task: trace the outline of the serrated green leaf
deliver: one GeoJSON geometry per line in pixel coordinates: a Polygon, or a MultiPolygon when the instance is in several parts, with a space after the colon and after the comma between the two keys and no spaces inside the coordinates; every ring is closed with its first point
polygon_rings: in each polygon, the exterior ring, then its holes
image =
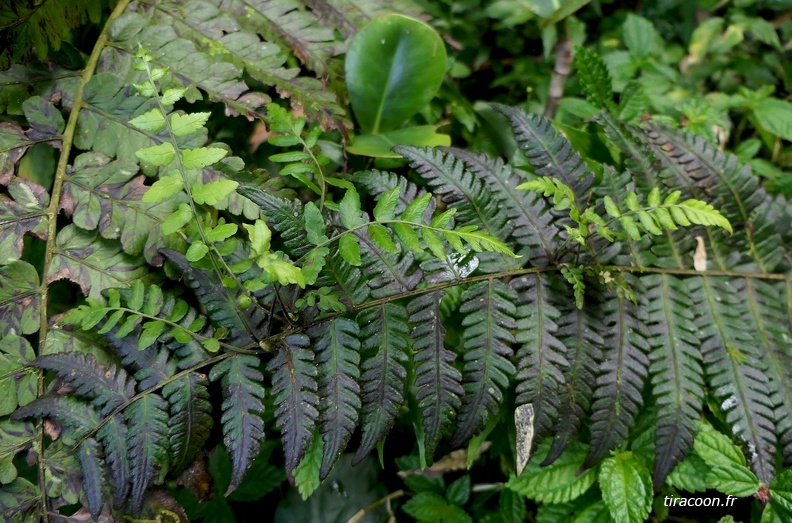
{"type": "Polygon", "coordinates": [[[303,458],[294,470],[294,482],[303,500],[307,499],[319,486],[320,482],[319,475],[322,461],[323,447],[323,438],[314,436],[312,444],[308,448],[303,458]]]}
{"type": "Polygon", "coordinates": [[[303,214],[308,241],[314,245],[319,245],[327,241],[326,232],[326,224],[321,212],[317,206],[312,202],[308,202],[304,208],[303,214]]]}
{"type": "Polygon", "coordinates": [[[192,220],[193,216],[190,206],[183,202],[161,225],[161,230],[164,235],[172,234],[180,230],[185,225],[192,220]]]}
{"type": "Polygon", "coordinates": [[[427,193],[414,200],[405,208],[400,217],[401,220],[414,223],[423,223],[423,215],[428,206],[432,196],[431,194],[427,193]]]}
{"type": "Polygon", "coordinates": [[[163,332],[165,325],[162,321],[149,321],[143,325],[142,331],[138,343],[138,350],[142,351],[152,345],[163,332]]]}
{"type": "MultiPolygon", "coordinates": [[[[170,127],[172,134],[178,137],[189,135],[196,132],[204,126],[211,114],[210,112],[198,112],[185,114],[173,113],[170,117],[170,127]]],[[[215,163],[219,159],[210,163],[215,163]]]]}
{"type": "Polygon", "coordinates": [[[441,260],[445,260],[446,256],[445,247],[442,241],[440,234],[428,228],[421,228],[421,234],[425,245],[434,255],[436,257],[441,260]]]}
{"type": "Polygon", "coordinates": [[[397,186],[382,193],[373,211],[373,214],[376,221],[381,221],[392,220],[395,216],[395,210],[401,194],[401,187],[397,186]]]}
{"type": "Polygon", "coordinates": [[[263,220],[256,220],[253,225],[247,224],[243,224],[243,226],[248,232],[250,239],[253,252],[260,255],[269,252],[272,233],[263,220]]]}
{"type": "Polygon", "coordinates": [[[603,494],[603,499],[615,521],[627,523],[643,523],[650,513],[652,504],[652,489],[650,473],[639,459],[631,452],[618,453],[613,457],[606,459],[600,466],[599,481],[603,494]]]}
{"type": "Polygon", "coordinates": [[[236,234],[238,228],[237,224],[229,223],[221,224],[211,229],[206,231],[206,240],[213,243],[222,241],[236,234]]]}
{"type": "Polygon", "coordinates": [[[709,487],[726,494],[738,497],[746,497],[751,496],[757,492],[761,485],[755,474],[745,466],[734,464],[730,464],[722,466],[710,466],[706,477],[706,481],[709,487]]]}
{"type": "Polygon", "coordinates": [[[176,153],[172,145],[172,144],[166,142],[159,145],[148,147],[138,150],[135,154],[140,160],[148,163],[154,166],[162,166],[170,164],[175,158],[176,153]]]}
{"type": "Polygon", "coordinates": [[[164,128],[165,124],[165,119],[160,109],[156,108],[150,110],[145,113],[130,120],[129,123],[139,129],[151,132],[157,132],[164,128]]]}
{"type": "Polygon", "coordinates": [[[359,239],[352,234],[344,234],[339,239],[339,252],[344,260],[351,265],[358,266],[361,264],[359,239]]]}
{"type": "Polygon", "coordinates": [[[221,200],[227,197],[236,190],[238,186],[238,182],[226,179],[220,179],[203,185],[195,184],[191,186],[192,197],[195,202],[200,204],[215,205],[221,200]]]}
{"type": "Polygon", "coordinates": [[[161,98],[162,104],[165,105],[172,105],[183,97],[187,90],[186,88],[170,88],[165,90],[161,98]]]}
{"type": "Polygon", "coordinates": [[[202,259],[209,252],[209,247],[205,245],[202,241],[196,239],[190,246],[185,254],[188,261],[192,262],[196,262],[202,259]]]}
{"type": "Polygon", "coordinates": [[[143,196],[142,201],[148,203],[156,203],[167,199],[182,191],[184,186],[182,176],[177,172],[174,174],[164,176],[155,182],[146,192],[143,196]]]}
{"type": "Polygon", "coordinates": [[[378,245],[382,249],[387,252],[395,253],[398,252],[398,248],[392,239],[386,227],[379,224],[373,223],[368,226],[367,230],[368,234],[374,243],[378,245]]]}
{"type": "Polygon", "coordinates": [[[200,169],[218,162],[227,155],[227,151],[223,149],[212,147],[201,147],[201,148],[181,150],[182,160],[185,169],[200,169]]]}
{"type": "Polygon", "coordinates": [[[340,211],[342,225],[348,229],[353,229],[364,224],[364,223],[361,213],[361,207],[360,198],[356,190],[352,189],[346,191],[345,195],[339,204],[339,213],[340,211]]]}
{"type": "Polygon", "coordinates": [[[596,479],[596,469],[590,469],[579,475],[577,475],[585,460],[587,449],[582,443],[573,443],[557,460],[545,468],[539,465],[546,456],[550,448],[549,442],[543,442],[537,449],[536,453],[519,477],[512,477],[505,486],[523,496],[536,501],[550,503],[562,503],[574,500],[587,491],[596,479]]]}

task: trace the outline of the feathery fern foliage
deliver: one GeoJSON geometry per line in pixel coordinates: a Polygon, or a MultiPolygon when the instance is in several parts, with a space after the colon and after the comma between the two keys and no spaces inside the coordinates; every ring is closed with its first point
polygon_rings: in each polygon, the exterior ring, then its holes
{"type": "MultiPolygon", "coordinates": [[[[788,357],[791,315],[789,203],[767,195],[745,167],[703,140],[648,124],[641,128],[618,124],[631,139],[614,143],[630,161],[594,170],[548,120],[500,105],[531,172],[461,149],[397,147],[418,176],[376,171],[334,173],[319,141],[322,129],[347,129],[347,118],[335,90],[334,57],[345,45],[338,39],[378,12],[373,1],[355,9],[350,2],[227,2],[223,11],[199,1],[119,1],[78,83],[42,85],[23,106],[29,128],[2,124],[0,219],[0,356],[12,370],[0,376],[4,397],[14,397],[7,445],[0,447],[5,492],[0,509],[15,518],[50,513],[75,502],[15,475],[13,456],[35,443],[43,478],[50,452],[71,450],[81,503],[95,516],[151,515],[156,504],[155,488],[189,468],[214,441],[213,424],[233,463],[227,494],[240,486],[268,434],[280,434],[287,478],[307,495],[355,442],[355,463],[382,446],[405,407],[413,424],[422,467],[431,463],[439,449],[480,443],[499,422],[511,423],[515,407],[534,415],[525,421],[535,439],[516,443],[544,460],[528,468],[560,476],[591,468],[552,499],[582,495],[599,475],[640,468],[623,446],[641,430],[653,447],[654,487],[661,488],[678,462],[696,458],[711,435],[701,423],[703,405],[709,405],[744,446],[756,485],[772,483],[779,462],[792,463],[792,368],[788,357]],[[266,121],[274,132],[270,143],[285,150],[271,160],[284,166],[277,177],[251,182],[242,161],[208,138],[206,113],[183,110],[204,95],[235,113],[266,121]],[[16,165],[33,139],[63,147],[54,185],[48,189],[16,175],[16,165]],[[63,278],[78,285],[85,299],[63,316],[50,316],[50,284],[63,278]],[[26,260],[23,236],[38,237],[47,251],[41,272],[26,260]],[[59,85],[69,103],[59,108],[41,94],[59,85]],[[301,200],[280,189],[283,176],[306,189],[301,200]],[[45,437],[43,418],[61,424],[60,442],[45,437]],[[305,114],[269,103],[277,92],[305,114]],[[285,68],[291,53],[305,68],[285,68]],[[461,339],[448,333],[461,326],[461,339]]],[[[596,82],[604,70],[584,52],[583,81],[596,82]]],[[[608,111],[610,91],[587,86],[591,102],[608,111]]],[[[527,492],[538,485],[518,476],[507,487],[527,492]]]]}

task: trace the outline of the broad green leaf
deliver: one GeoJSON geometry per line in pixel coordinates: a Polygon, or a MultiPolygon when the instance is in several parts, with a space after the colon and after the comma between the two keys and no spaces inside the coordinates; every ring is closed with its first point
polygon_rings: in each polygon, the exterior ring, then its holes
{"type": "Polygon", "coordinates": [[[352,234],[344,234],[339,239],[339,252],[344,260],[351,265],[358,266],[361,264],[359,239],[352,234]]]}
{"type": "Polygon", "coordinates": [[[183,97],[187,90],[186,88],[170,88],[165,90],[162,96],[161,100],[164,105],[172,105],[183,97]]]}
{"type": "Polygon", "coordinates": [[[755,474],[745,466],[733,464],[722,466],[710,466],[705,479],[709,487],[713,488],[725,494],[740,497],[752,496],[759,489],[761,485],[755,474]]]}
{"type": "Polygon", "coordinates": [[[269,156],[269,160],[274,162],[283,163],[288,163],[311,159],[311,155],[304,151],[290,151],[269,156]]]}
{"type": "Polygon", "coordinates": [[[401,220],[414,223],[423,223],[423,215],[428,206],[432,196],[431,194],[427,193],[414,200],[405,208],[400,217],[401,220]]]}
{"type": "Polygon", "coordinates": [[[193,215],[190,207],[188,203],[183,203],[162,223],[161,230],[164,235],[172,234],[178,231],[185,225],[192,220],[193,215]]]}
{"type": "Polygon", "coordinates": [[[364,134],[355,137],[353,143],[347,147],[347,151],[353,154],[364,156],[384,158],[401,158],[402,156],[392,150],[395,145],[407,145],[425,147],[449,146],[452,142],[449,135],[437,133],[435,126],[431,125],[413,126],[377,134],[364,134]]]}
{"type": "Polygon", "coordinates": [[[308,241],[314,245],[319,245],[327,241],[326,232],[326,224],[321,212],[313,202],[309,202],[305,205],[303,213],[308,241]]]}
{"type": "Polygon", "coordinates": [[[739,448],[733,444],[729,437],[717,431],[710,424],[700,421],[694,441],[694,449],[699,457],[700,456],[709,467],[734,465],[745,466],[746,462],[745,457],[739,448]]]}
{"type": "Polygon", "coordinates": [[[381,221],[392,220],[395,216],[395,210],[398,203],[401,192],[401,188],[397,185],[381,194],[377,203],[373,211],[373,214],[376,221],[381,221]]]}
{"type": "Polygon", "coordinates": [[[651,22],[645,18],[631,13],[628,13],[622,28],[625,45],[630,52],[630,54],[639,59],[644,59],[651,55],[656,53],[662,40],[651,22]]]}
{"type": "Polygon", "coordinates": [[[787,469],[778,473],[773,479],[769,486],[771,503],[776,506],[780,507],[783,511],[792,516],[792,470],[787,469]]]}
{"type": "Polygon", "coordinates": [[[215,205],[221,200],[227,197],[236,190],[238,186],[238,182],[226,179],[220,179],[203,185],[195,184],[191,186],[192,197],[195,202],[200,204],[215,205]]]}
{"type": "Polygon", "coordinates": [[[436,94],[445,76],[446,64],[445,44],[436,31],[424,23],[401,15],[391,14],[376,18],[364,27],[353,39],[347,52],[345,65],[347,86],[353,111],[364,133],[377,134],[397,129],[409,118],[426,106],[436,94]]]}
{"type": "Polygon", "coordinates": [[[213,243],[222,241],[236,234],[238,228],[237,224],[229,223],[221,224],[215,227],[210,230],[206,231],[206,240],[213,243]]]}
{"type": "Polygon", "coordinates": [[[170,117],[170,124],[171,132],[177,137],[189,135],[201,129],[207,121],[211,113],[209,112],[198,112],[185,114],[173,113],[170,117]]]}
{"type": "Polygon", "coordinates": [[[196,262],[200,260],[208,253],[209,249],[202,241],[198,240],[192,243],[185,254],[188,261],[192,262],[196,262]]]}
{"type": "Polygon", "coordinates": [[[155,166],[162,166],[170,164],[175,158],[175,151],[172,144],[166,142],[159,145],[148,147],[138,150],[135,154],[140,160],[151,164],[155,166]]]}
{"type": "Polygon", "coordinates": [[[199,169],[213,164],[219,161],[226,156],[227,152],[226,150],[214,147],[203,147],[195,149],[186,149],[181,151],[183,165],[187,169],[199,169]]]}
{"type": "Polygon", "coordinates": [[[180,192],[184,186],[183,179],[176,170],[174,173],[164,176],[155,182],[146,192],[142,197],[142,201],[148,203],[156,203],[167,199],[180,192]]]}
{"type": "Polygon", "coordinates": [[[703,460],[695,453],[691,453],[686,458],[679,462],[666,479],[667,484],[678,489],[690,492],[703,492],[707,490],[708,486],[706,480],[706,476],[709,469],[703,460]]]}
{"type": "Polygon", "coordinates": [[[356,190],[351,189],[346,191],[346,194],[339,204],[339,209],[341,216],[342,225],[348,229],[353,229],[362,225],[365,223],[362,219],[360,198],[356,190]]]}
{"type": "Polygon", "coordinates": [[[142,281],[138,280],[134,280],[131,285],[131,292],[127,301],[127,307],[133,310],[138,311],[143,307],[145,294],[145,286],[142,281]]]}
{"type": "Polygon", "coordinates": [[[152,132],[157,132],[164,128],[165,124],[165,119],[160,109],[156,108],[150,110],[145,113],[130,120],[129,123],[139,129],[152,132]]]}
{"type": "Polygon", "coordinates": [[[769,132],[786,140],[792,141],[792,104],[788,101],[775,98],[766,98],[757,103],[753,110],[753,114],[759,126],[760,126],[769,132]]]}
{"type": "Polygon", "coordinates": [[[372,240],[382,249],[388,252],[394,253],[398,252],[398,248],[392,239],[386,227],[375,223],[369,225],[367,229],[368,234],[372,240]]]}
{"type": "Polygon", "coordinates": [[[650,473],[643,463],[630,452],[620,453],[602,462],[599,475],[599,481],[603,494],[603,499],[615,521],[627,523],[644,523],[651,510],[653,493],[650,473]]]}
{"type": "Polygon", "coordinates": [[[149,321],[143,325],[143,328],[138,343],[138,350],[144,350],[153,344],[162,333],[165,325],[162,321],[149,321]]]}
{"type": "Polygon", "coordinates": [[[263,220],[256,220],[253,225],[249,224],[243,224],[243,226],[248,232],[250,239],[253,252],[260,255],[269,252],[272,233],[266,224],[263,220]]]}
{"type": "Polygon", "coordinates": [[[257,261],[258,266],[265,270],[270,277],[282,285],[296,284],[303,288],[306,284],[305,279],[300,269],[294,265],[286,261],[279,259],[275,254],[266,254],[259,257],[257,261]]]}
{"type": "Polygon", "coordinates": [[[543,468],[540,464],[547,454],[550,448],[550,443],[546,441],[539,445],[535,454],[519,477],[513,477],[507,482],[506,487],[530,499],[541,502],[550,503],[562,503],[574,500],[587,491],[592,485],[596,479],[596,470],[591,468],[578,476],[578,472],[583,465],[588,449],[582,444],[575,441],[555,462],[543,468]]]}

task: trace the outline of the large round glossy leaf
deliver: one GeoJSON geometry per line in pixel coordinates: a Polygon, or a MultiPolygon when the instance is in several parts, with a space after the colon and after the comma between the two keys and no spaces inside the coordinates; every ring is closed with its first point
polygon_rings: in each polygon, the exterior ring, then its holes
{"type": "Polygon", "coordinates": [[[446,54],[443,41],[433,29],[422,22],[400,15],[386,15],[373,20],[356,35],[351,44],[346,59],[346,77],[350,100],[355,115],[364,133],[376,134],[396,129],[428,103],[436,94],[443,80],[446,67],[446,54]]]}

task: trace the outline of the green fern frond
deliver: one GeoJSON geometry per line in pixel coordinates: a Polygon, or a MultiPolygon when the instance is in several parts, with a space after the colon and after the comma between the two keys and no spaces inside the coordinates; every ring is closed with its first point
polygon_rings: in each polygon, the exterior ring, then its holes
{"type": "Polygon", "coordinates": [[[613,101],[613,90],[610,76],[606,65],[602,58],[594,51],[582,46],[576,46],[574,50],[575,55],[574,64],[577,69],[578,77],[588,102],[599,109],[606,109],[612,114],[617,114],[617,109],[613,101]]]}
{"type": "Polygon", "coordinates": [[[275,414],[277,427],[281,432],[281,440],[284,448],[286,473],[289,480],[293,485],[295,470],[313,441],[316,421],[319,417],[319,398],[317,394],[316,368],[313,364],[313,356],[308,348],[309,340],[306,335],[294,335],[286,338],[280,347],[276,355],[269,363],[267,369],[273,373],[272,384],[272,393],[278,406],[275,414]]]}
{"type": "Polygon", "coordinates": [[[409,331],[406,307],[393,303],[388,303],[380,306],[364,310],[357,317],[362,342],[363,356],[361,380],[362,405],[361,418],[362,433],[360,446],[355,455],[352,463],[360,463],[378,443],[385,437],[392,427],[397,417],[398,411],[404,400],[409,354],[409,331]]]}
{"type": "Polygon", "coordinates": [[[176,474],[190,465],[201,450],[208,439],[213,425],[212,410],[208,388],[208,381],[205,375],[192,373],[165,385],[162,390],[162,396],[168,401],[168,436],[170,456],[170,470],[176,474]]]}
{"type": "Polygon", "coordinates": [[[603,363],[594,390],[592,407],[591,448],[585,464],[589,467],[601,459],[618,444],[625,439],[643,401],[642,394],[643,385],[648,375],[648,334],[644,323],[645,315],[644,309],[621,296],[607,298],[604,303],[603,363]]]}
{"type": "Polygon", "coordinates": [[[693,441],[704,398],[704,383],[702,363],[696,334],[695,315],[689,299],[690,280],[667,275],[653,275],[641,278],[647,289],[649,342],[651,346],[649,371],[654,395],[658,407],[655,437],[655,468],[653,478],[655,488],[659,488],[675,465],[692,449],[693,441]]]}
{"type": "Polygon", "coordinates": [[[318,368],[319,396],[323,399],[319,406],[320,414],[320,430],[324,441],[320,474],[320,479],[326,478],[335,463],[345,448],[356,426],[361,405],[359,380],[360,376],[360,352],[359,329],[358,324],[343,318],[337,318],[317,327],[321,332],[315,345],[316,358],[315,362],[318,368]]]}
{"type": "Polygon", "coordinates": [[[262,415],[264,411],[264,402],[265,390],[263,384],[263,375],[258,369],[260,361],[258,357],[246,354],[235,354],[213,366],[209,376],[210,381],[220,381],[223,391],[222,415],[221,420],[223,428],[223,441],[231,456],[232,464],[231,478],[226,494],[232,492],[241,482],[248,468],[257,455],[264,436],[262,415]]]}
{"type": "Polygon", "coordinates": [[[85,493],[89,510],[94,519],[98,517],[102,507],[103,495],[103,488],[106,483],[101,451],[100,447],[97,441],[93,438],[89,438],[80,445],[77,454],[82,472],[83,490],[85,493]]]}
{"type": "Polygon", "coordinates": [[[555,130],[550,121],[541,116],[527,114],[522,110],[498,104],[491,104],[494,108],[509,119],[516,141],[535,170],[536,176],[547,176],[559,180],[572,189],[576,197],[575,201],[578,207],[593,184],[594,178],[579,153],[574,150],[570,142],[555,130]]]}
{"type": "Polygon", "coordinates": [[[127,444],[130,464],[131,497],[130,501],[133,512],[139,512],[143,502],[143,498],[146,490],[167,462],[169,441],[168,434],[168,422],[167,403],[159,396],[155,394],[149,394],[142,397],[133,403],[125,410],[124,415],[128,428],[127,444]]]}
{"type": "MultiPolygon", "coordinates": [[[[455,219],[462,223],[479,226],[483,232],[501,241],[506,241],[510,236],[512,228],[507,215],[502,212],[488,187],[472,173],[464,169],[463,163],[452,156],[430,148],[424,148],[397,146],[394,150],[409,160],[412,166],[438,195],[452,208],[457,209],[455,219]]],[[[505,253],[495,254],[482,253],[480,257],[482,270],[490,272],[517,268],[520,264],[505,253]]]]}
{"type": "Polygon", "coordinates": [[[554,219],[543,199],[516,189],[521,180],[511,168],[500,159],[493,160],[483,154],[475,154],[462,149],[447,148],[451,154],[464,162],[467,169],[482,178],[499,202],[514,225],[511,235],[516,243],[531,250],[525,253],[532,266],[545,267],[554,254],[558,229],[554,224],[554,219]]]}
{"type": "Polygon", "coordinates": [[[460,398],[464,393],[461,383],[462,377],[460,373],[453,365],[455,354],[444,347],[445,330],[441,323],[440,305],[443,295],[441,290],[414,298],[407,306],[409,316],[408,320],[414,327],[411,333],[413,341],[414,382],[415,396],[420,413],[424,438],[423,445],[427,464],[431,464],[435,450],[445,428],[461,404],[460,398]]]}
{"type": "Polygon", "coordinates": [[[513,353],[510,345],[514,343],[514,336],[510,331],[516,327],[515,321],[517,296],[515,291],[497,279],[476,284],[463,292],[460,312],[466,315],[461,324],[465,327],[463,335],[464,364],[463,377],[464,394],[458,414],[457,428],[452,439],[452,445],[459,445],[477,433],[497,413],[503,400],[503,391],[508,387],[510,378],[517,373],[510,359],[513,353]]]}
{"type": "Polygon", "coordinates": [[[520,345],[516,355],[518,363],[516,379],[516,405],[532,404],[534,409],[534,428],[536,437],[549,433],[558,414],[561,403],[560,391],[565,384],[564,371],[568,368],[567,349],[558,338],[560,312],[552,298],[553,288],[548,277],[540,274],[523,276],[510,282],[511,287],[517,292],[516,329],[515,341],[520,345]]]}
{"type": "Polygon", "coordinates": [[[11,0],[0,7],[0,19],[5,20],[0,35],[0,70],[6,70],[12,62],[16,63],[28,61],[35,55],[41,62],[47,58],[51,50],[58,51],[64,41],[69,42],[72,30],[89,21],[96,23],[100,20],[105,1],[85,0],[52,0],[45,2],[29,2],[17,0],[11,0]]]}

